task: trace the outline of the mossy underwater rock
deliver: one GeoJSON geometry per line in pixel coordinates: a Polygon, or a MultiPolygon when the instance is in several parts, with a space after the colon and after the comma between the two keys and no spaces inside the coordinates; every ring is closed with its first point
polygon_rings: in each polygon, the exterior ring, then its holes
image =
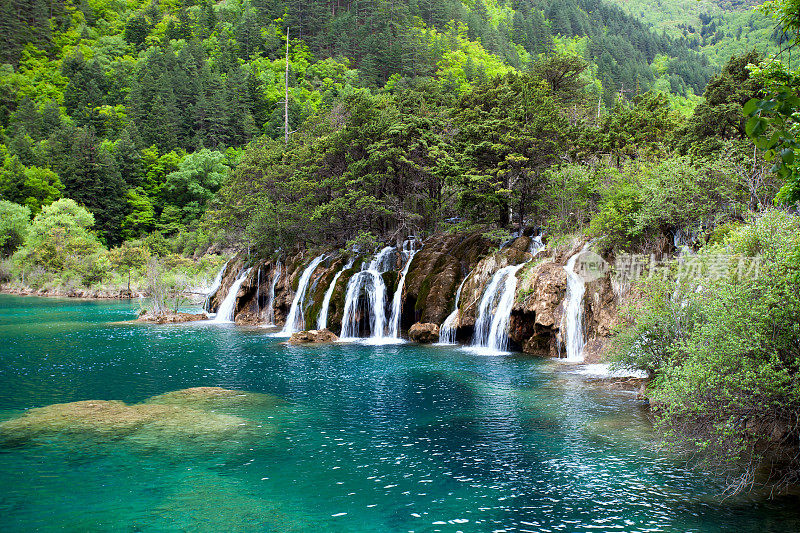
{"type": "Polygon", "coordinates": [[[88,400],[57,404],[31,409],[19,417],[0,423],[0,445],[17,446],[55,437],[73,439],[82,443],[88,440],[99,443],[122,440],[151,449],[168,448],[172,445],[216,446],[227,441],[238,441],[271,432],[271,428],[232,414],[218,413],[213,410],[234,406],[254,406],[273,407],[281,401],[272,396],[210,387],[199,387],[177,391],[153,397],[144,403],[130,405],[114,400],[88,400]]]}
{"type": "Polygon", "coordinates": [[[176,405],[208,410],[228,408],[248,408],[252,407],[271,408],[283,405],[287,402],[278,397],[268,394],[225,389],[220,387],[193,387],[169,392],[149,398],[145,403],[150,404],[157,404],[176,405]]]}

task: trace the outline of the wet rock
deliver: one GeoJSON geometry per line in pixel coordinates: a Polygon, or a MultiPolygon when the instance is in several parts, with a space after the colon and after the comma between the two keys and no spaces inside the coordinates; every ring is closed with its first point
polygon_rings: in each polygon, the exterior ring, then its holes
{"type": "Polygon", "coordinates": [[[312,330],[297,332],[292,334],[289,340],[289,344],[295,344],[328,343],[335,342],[340,338],[335,334],[326,328],[321,330],[312,330]]]}
{"type": "Polygon", "coordinates": [[[439,338],[439,325],[432,323],[414,323],[408,331],[409,338],[416,342],[427,344],[438,342],[439,338]]]}
{"type": "Polygon", "coordinates": [[[469,234],[442,234],[436,235],[425,241],[424,246],[415,256],[406,278],[405,287],[406,300],[403,309],[403,327],[418,321],[425,323],[442,323],[452,310],[454,296],[459,284],[491,247],[490,243],[479,233],[469,234]]]}
{"type": "Polygon", "coordinates": [[[19,417],[0,423],[0,445],[17,446],[59,438],[81,447],[121,440],[138,450],[183,453],[218,451],[220,446],[242,446],[247,441],[269,437],[275,430],[274,426],[249,420],[235,414],[226,414],[215,411],[228,409],[237,411],[248,408],[265,409],[282,405],[283,401],[271,395],[231,390],[215,387],[197,387],[167,393],[153,397],[142,403],[130,405],[114,400],[89,400],[57,404],[31,409],[19,417]]]}
{"type": "Polygon", "coordinates": [[[534,267],[530,271],[526,268],[521,274],[517,289],[518,298],[514,306],[514,311],[532,314],[537,325],[544,326],[557,326],[556,318],[566,293],[567,281],[567,276],[562,266],[552,262],[548,261],[534,267]]]}

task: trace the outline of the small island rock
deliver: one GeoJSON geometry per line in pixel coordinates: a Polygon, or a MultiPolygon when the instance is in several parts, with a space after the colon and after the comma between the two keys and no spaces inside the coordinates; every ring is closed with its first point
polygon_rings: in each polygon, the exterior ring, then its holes
{"type": "Polygon", "coordinates": [[[439,338],[439,325],[432,323],[416,323],[410,327],[408,333],[409,337],[413,340],[420,343],[427,344],[438,342],[439,338]]]}
{"type": "Polygon", "coordinates": [[[288,342],[290,344],[328,343],[337,341],[339,337],[328,329],[301,331],[292,334],[288,342]]]}

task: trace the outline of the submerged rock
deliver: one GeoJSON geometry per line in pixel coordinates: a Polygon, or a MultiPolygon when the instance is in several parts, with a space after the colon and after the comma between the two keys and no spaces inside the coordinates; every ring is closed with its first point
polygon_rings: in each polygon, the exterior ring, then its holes
{"type": "Polygon", "coordinates": [[[326,328],[321,330],[312,330],[297,332],[292,334],[289,340],[289,344],[329,343],[335,342],[340,338],[335,334],[326,328]]]}
{"type": "Polygon", "coordinates": [[[411,326],[408,332],[409,337],[416,342],[427,344],[439,342],[439,325],[432,323],[416,323],[411,326]]]}
{"type": "Polygon", "coordinates": [[[7,444],[20,444],[48,436],[71,436],[82,439],[87,438],[102,441],[136,436],[152,441],[163,439],[222,439],[232,437],[240,433],[249,425],[248,421],[240,417],[171,405],[145,404],[128,405],[119,401],[87,400],[83,401],[51,405],[30,410],[20,417],[0,423],[0,439],[7,444]]]}
{"type": "Polygon", "coordinates": [[[229,407],[273,407],[285,404],[284,400],[269,394],[232,390],[219,387],[194,387],[170,392],[148,398],[145,403],[154,404],[180,405],[202,409],[215,409],[229,407]]]}
{"type": "Polygon", "coordinates": [[[0,423],[0,443],[7,446],[21,445],[55,437],[70,439],[79,444],[96,443],[124,440],[140,448],[157,449],[185,451],[187,444],[201,449],[205,446],[216,447],[223,443],[240,444],[244,439],[261,438],[273,431],[271,427],[235,415],[213,412],[224,407],[252,407],[271,408],[283,402],[277,398],[269,395],[230,390],[214,387],[197,387],[154,396],[143,403],[130,405],[114,400],[88,400],[57,404],[31,409],[19,417],[0,423]]]}

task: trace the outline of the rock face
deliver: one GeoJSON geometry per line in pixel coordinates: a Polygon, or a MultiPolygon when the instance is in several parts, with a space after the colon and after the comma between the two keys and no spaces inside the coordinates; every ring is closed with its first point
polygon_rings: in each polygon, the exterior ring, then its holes
{"type": "Polygon", "coordinates": [[[403,319],[404,326],[415,322],[442,323],[453,308],[453,300],[458,286],[490,248],[490,243],[478,233],[469,234],[441,234],[428,239],[422,249],[416,255],[407,276],[405,290],[406,300],[403,319]]]}
{"type": "Polygon", "coordinates": [[[28,288],[23,288],[4,285],[0,285],[0,292],[10,294],[22,296],[35,296],[84,299],[124,299],[143,298],[148,295],[143,292],[136,292],[125,289],[114,290],[112,289],[86,289],[54,290],[44,288],[36,290],[28,288]]]}
{"type": "Polygon", "coordinates": [[[432,323],[414,323],[408,331],[409,338],[416,342],[427,344],[438,342],[439,338],[439,325],[432,323]]]}
{"type": "Polygon", "coordinates": [[[537,264],[533,263],[520,272],[517,290],[517,298],[511,316],[509,337],[522,348],[524,352],[543,357],[557,357],[556,336],[562,316],[562,303],[566,294],[567,276],[562,266],[548,260],[537,264]]]}
{"type": "Polygon", "coordinates": [[[328,343],[335,342],[340,338],[335,334],[326,328],[321,330],[312,330],[297,332],[292,334],[288,342],[290,344],[295,344],[328,343]]]}

